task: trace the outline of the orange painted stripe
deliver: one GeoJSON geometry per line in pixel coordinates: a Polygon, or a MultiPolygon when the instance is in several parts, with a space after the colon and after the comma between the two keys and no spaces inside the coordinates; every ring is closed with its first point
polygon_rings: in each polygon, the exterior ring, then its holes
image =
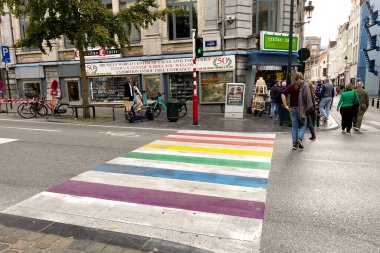
{"type": "Polygon", "coordinates": [[[165,137],[159,140],[166,141],[172,141],[190,143],[194,143],[213,144],[218,144],[227,145],[240,146],[259,147],[264,147],[271,148],[275,145],[268,143],[258,143],[238,142],[225,141],[211,140],[205,140],[195,139],[177,138],[169,137],[165,137]]]}
{"type": "Polygon", "coordinates": [[[275,141],[275,138],[263,137],[258,137],[240,136],[225,135],[209,134],[205,134],[187,133],[183,133],[178,132],[171,134],[174,135],[187,136],[206,137],[222,138],[229,139],[235,139],[254,140],[258,140],[271,141],[275,141]]]}

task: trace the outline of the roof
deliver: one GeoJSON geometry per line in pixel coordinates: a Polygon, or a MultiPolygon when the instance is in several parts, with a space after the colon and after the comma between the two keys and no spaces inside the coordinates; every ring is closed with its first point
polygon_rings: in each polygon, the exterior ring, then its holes
{"type": "Polygon", "coordinates": [[[321,62],[325,57],[328,53],[328,51],[323,52],[321,55],[320,55],[318,60],[318,64],[322,63],[321,62]]]}

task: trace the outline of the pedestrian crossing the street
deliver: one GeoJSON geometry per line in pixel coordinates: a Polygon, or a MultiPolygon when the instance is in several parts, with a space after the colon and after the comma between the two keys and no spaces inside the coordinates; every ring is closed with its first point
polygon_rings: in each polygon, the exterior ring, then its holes
{"type": "Polygon", "coordinates": [[[170,135],[95,167],[84,173],[5,210],[5,213],[65,223],[157,238],[185,244],[216,252],[258,252],[263,220],[265,215],[266,192],[268,185],[268,177],[275,140],[275,134],[258,134],[203,131],[178,131],[170,135]]]}
{"type": "Polygon", "coordinates": [[[0,144],[3,144],[13,142],[18,140],[16,139],[12,139],[4,138],[0,138],[0,144]]]}

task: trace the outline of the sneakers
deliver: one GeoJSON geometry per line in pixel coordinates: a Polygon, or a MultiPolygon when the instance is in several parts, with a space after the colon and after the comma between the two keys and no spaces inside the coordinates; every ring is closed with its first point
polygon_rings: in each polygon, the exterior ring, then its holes
{"type": "Polygon", "coordinates": [[[360,131],[360,129],[356,127],[354,127],[352,128],[356,131],[360,131]]]}
{"type": "Polygon", "coordinates": [[[317,139],[315,138],[317,137],[313,136],[308,139],[314,141],[317,139]]]}
{"type": "Polygon", "coordinates": [[[301,150],[305,149],[304,148],[302,141],[303,140],[298,139],[297,142],[298,148],[301,150]]]}
{"type": "Polygon", "coordinates": [[[298,148],[297,144],[295,144],[294,146],[293,144],[292,150],[297,150],[298,148]]]}

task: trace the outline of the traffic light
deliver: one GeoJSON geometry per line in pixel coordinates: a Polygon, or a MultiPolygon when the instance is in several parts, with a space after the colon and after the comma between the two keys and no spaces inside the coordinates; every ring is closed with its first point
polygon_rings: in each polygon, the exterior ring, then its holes
{"type": "Polygon", "coordinates": [[[195,40],[195,57],[198,58],[203,56],[203,38],[200,37],[196,37],[195,40]]]}

